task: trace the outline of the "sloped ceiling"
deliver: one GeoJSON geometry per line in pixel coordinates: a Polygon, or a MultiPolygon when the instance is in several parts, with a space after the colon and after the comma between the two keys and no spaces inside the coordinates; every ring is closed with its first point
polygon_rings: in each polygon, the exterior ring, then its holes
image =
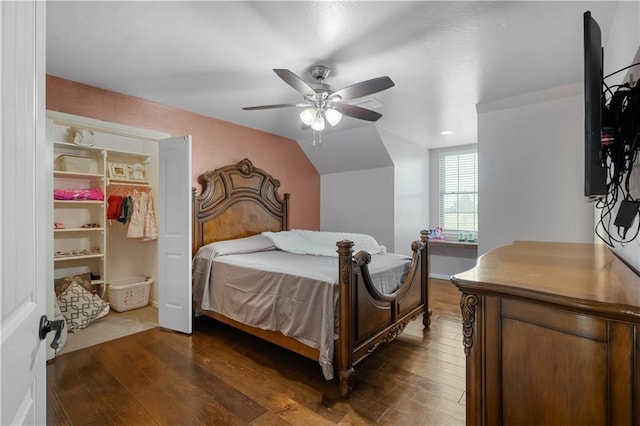
{"type": "Polygon", "coordinates": [[[361,167],[366,156],[370,168],[383,163],[382,156],[371,141],[372,130],[354,130],[377,126],[425,148],[436,148],[476,142],[476,104],[539,90],[583,81],[582,36],[582,14],[589,9],[601,27],[605,42],[618,2],[539,1],[456,2],[404,1],[265,1],[195,2],[145,1],[139,2],[55,1],[47,3],[47,74],[158,102],[297,140],[321,170],[343,170],[347,161],[354,167],[361,167]],[[389,75],[396,86],[372,96],[383,105],[377,111],[384,115],[375,124],[347,117],[338,126],[323,131],[323,147],[311,152],[309,130],[301,130],[297,108],[254,111],[242,111],[245,106],[300,102],[303,97],[280,79],[271,69],[285,68],[308,80],[311,65],[324,64],[333,70],[326,80],[335,90],[377,76],[389,75]],[[356,157],[343,151],[358,143],[356,157]],[[442,130],[454,130],[451,136],[440,135],[442,130]]]}
{"type": "Polygon", "coordinates": [[[320,135],[316,135],[316,146],[313,145],[313,138],[300,141],[300,145],[307,156],[312,162],[321,175],[349,171],[393,166],[393,162],[387,151],[375,125],[349,129],[338,132],[333,132],[322,135],[322,142],[317,141],[320,135]]]}

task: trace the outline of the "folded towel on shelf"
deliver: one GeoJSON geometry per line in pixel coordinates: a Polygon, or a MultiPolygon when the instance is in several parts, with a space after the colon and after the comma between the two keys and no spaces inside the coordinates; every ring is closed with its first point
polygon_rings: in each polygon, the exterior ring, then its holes
{"type": "Polygon", "coordinates": [[[104,195],[103,191],[99,188],[85,188],[83,189],[54,189],[54,200],[87,200],[104,201],[104,195]]]}

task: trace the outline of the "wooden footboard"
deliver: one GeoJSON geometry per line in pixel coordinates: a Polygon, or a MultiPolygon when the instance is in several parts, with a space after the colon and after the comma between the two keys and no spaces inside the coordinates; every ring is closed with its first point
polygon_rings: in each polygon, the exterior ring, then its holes
{"type": "Polygon", "coordinates": [[[361,251],[353,255],[353,241],[341,241],[337,243],[339,256],[339,339],[336,343],[335,351],[341,395],[347,397],[351,390],[355,365],[376,349],[380,344],[392,341],[403,331],[409,321],[413,320],[422,314],[425,328],[429,327],[431,313],[428,306],[428,256],[427,231],[422,230],[420,240],[412,244],[412,263],[410,269],[398,290],[392,294],[381,294],[372,284],[368,268],[371,258],[369,254],[361,251]]]}

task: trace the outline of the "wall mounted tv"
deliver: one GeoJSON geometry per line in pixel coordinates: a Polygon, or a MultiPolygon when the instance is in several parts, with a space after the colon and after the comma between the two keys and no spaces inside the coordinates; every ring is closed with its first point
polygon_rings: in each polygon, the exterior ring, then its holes
{"type": "Polygon", "coordinates": [[[584,195],[592,199],[600,198],[607,194],[607,187],[606,166],[603,162],[601,136],[603,101],[603,52],[601,44],[601,32],[598,24],[592,17],[589,10],[584,15],[584,73],[585,127],[584,154],[585,158],[584,195]]]}

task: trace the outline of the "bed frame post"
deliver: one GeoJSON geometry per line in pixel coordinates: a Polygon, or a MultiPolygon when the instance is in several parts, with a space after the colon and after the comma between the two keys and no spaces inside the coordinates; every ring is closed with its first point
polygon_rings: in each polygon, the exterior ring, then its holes
{"type": "Polygon", "coordinates": [[[425,328],[429,328],[431,323],[431,310],[429,306],[429,283],[430,279],[429,275],[428,238],[428,230],[421,230],[420,235],[421,241],[423,244],[421,255],[421,270],[425,311],[423,315],[423,324],[425,328]]]}
{"type": "Polygon", "coordinates": [[[347,240],[337,241],[339,260],[339,322],[338,373],[340,384],[340,396],[347,397],[351,391],[354,372],[352,361],[352,355],[353,351],[352,344],[352,308],[353,262],[352,258],[354,242],[347,240]]]}

